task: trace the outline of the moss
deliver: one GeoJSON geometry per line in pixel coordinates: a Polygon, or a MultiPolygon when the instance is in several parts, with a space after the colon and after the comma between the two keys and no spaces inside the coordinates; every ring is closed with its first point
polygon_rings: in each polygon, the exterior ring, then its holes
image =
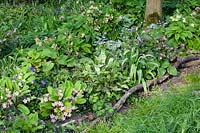
{"type": "Polygon", "coordinates": [[[146,21],[147,24],[156,23],[160,20],[161,20],[161,16],[156,12],[153,13],[148,15],[146,21]]]}

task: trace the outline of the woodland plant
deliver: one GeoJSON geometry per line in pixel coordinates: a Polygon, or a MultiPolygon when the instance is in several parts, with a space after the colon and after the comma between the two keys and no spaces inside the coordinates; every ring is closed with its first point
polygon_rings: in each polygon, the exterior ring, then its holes
{"type": "Polygon", "coordinates": [[[168,41],[170,41],[176,45],[181,46],[179,45],[183,45],[189,49],[190,49],[197,52],[200,50],[200,44],[199,46],[200,41],[199,32],[200,27],[199,20],[200,19],[199,12],[198,10],[192,10],[188,13],[190,13],[190,15],[186,15],[178,10],[177,9],[174,15],[170,17],[169,22],[171,23],[167,29],[166,34],[166,35],[170,40],[168,41]]]}

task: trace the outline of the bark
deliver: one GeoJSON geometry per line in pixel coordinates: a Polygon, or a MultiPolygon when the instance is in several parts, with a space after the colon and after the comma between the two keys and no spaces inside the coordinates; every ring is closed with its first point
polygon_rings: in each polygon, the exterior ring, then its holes
{"type": "Polygon", "coordinates": [[[147,24],[156,23],[158,23],[160,19],[161,21],[162,17],[162,0],[146,0],[146,4],[145,19],[147,24]]]}

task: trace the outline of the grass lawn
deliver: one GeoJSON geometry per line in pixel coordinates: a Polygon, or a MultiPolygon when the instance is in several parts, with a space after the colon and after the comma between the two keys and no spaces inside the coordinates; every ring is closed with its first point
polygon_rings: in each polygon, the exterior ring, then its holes
{"type": "Polygon", "coordinates": [[[163,92],[164,91],[157,92],[150,97],[138,101],[140,102],[136,102],[136,109],[131,109],[121,114],[116,114],[112,119],[112,121],[102,121],[92,129],[89,129],[89,132],[94,133],[116,133],[120,132],[127,133],[139,132],[140,133],[145,132],[145,133],[149,132],[156,133],[154,132],[164,133],[171,132],[176,133],[180,132],[182,133],[189,132],[193,133],[200,132],[200,94],[197,93],[200,91],[200,74],[193,73],[183,77],[188,83],[184,85],[174,86],[170,90],[163,92]]]}

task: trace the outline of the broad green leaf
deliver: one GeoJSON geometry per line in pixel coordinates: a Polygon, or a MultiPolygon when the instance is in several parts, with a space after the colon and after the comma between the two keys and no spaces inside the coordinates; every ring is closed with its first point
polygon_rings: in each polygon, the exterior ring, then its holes
{"type": "Polygon", "coordinates": [[[141,83],[142,77],[142,70],[141,69],[137,71],[138,79],[138,83],[141,83]]]}
{"type": "Polygon", "coordinates": [[[41,114],[43,117],[47,117],[51,114],[51,110],[43,109],[39,109],[41,110],[41,114]]]}
{"type": "Polygon", "coordinates": [[[106,66],[107,67],[112,67],[114,60],[113,58],[110,58],[106,66]]]}
{"type": "Polygon", "coordinates": [[[67,59],[68,61],[68,56],[64,55],[61,55],[57,61],[58,64],[63,65],[68,65],[67,59]]]}
{"type": "Polygon", "coordinates": [[[50,62],[45,62],[42,66],[42,71],[44,72],[48,72],[54,67],[54,63],[50,62]]]}
{"type": "Polygon", "coordinates": [[[156,71],[158,71],[158,77],[160,77],[164,76],[165,72],[166,74],[166,69],[165,69],[161,67],[162,68],[160,68],[156,71]]]}
{"type": "Polygon", "coordinates": [[[67,98],[69,98],[71,96],[73,89],[73,85],[71,81],[66,81],[65,83],[65,87],[62,89],[64,89],[63,94],[64,92],[64,97],[67,98]]]}
{"type": "Polygon", "coordinates": [[[178,74],[177,69],[173,66],[170,65],[167,69],[167,72],[171,75],[176,76],[178,74]]]}
{"type": "Polygon", "coordinates": [[[22,79],[26,79],[31,75],[33,74],[31,73],[27,73],[23,76],[24,78],[22,79]]]}
{"type": "Polygon", "coordinates": [[[42,125],[38,125],[40,126],[33,127],[32,130],[32,131],[36,131],[44,128],[46,126],[42,125]]]}
{"type": "Polygon", "coordinates": [[[144,90],[144,92],[147,92],[147,85],[143,77],[142,79],[142,83],[144,90]]]}
{"type": "Polygon", "coordinates": [[[75,86],[75,89],[79,91],[81,88],[81,81],[78,81],[76,82],[74,88],[75,86]]]}
{"type": "Polygon", "coordinates": [[[134,83],[136,80],[136,78],[137,68],[135,64],[133,64],[131,65],[130,74],[129,75],[130,79],[134,79],[134,83]]]}
{"type": "Polygon", "coordinates": [[[92,53],[91,49],[91,45],[89,44],[85,44],[81,46],[81,47],[85,53],[92,53]]]}
{"type": "Polygon", "coordinates": [[[30,113],[30,109],[29,111],[28,107],[24,106],[26,105],[20,104],[19,103],[18,108],[24,115],[28,115],[30,113]]]}
{"type": "Polygon", "coordinates": [[[97,74],[98,75],[100,75],[100,70],[99,66],[95,65],[97,66],[94,67],[97,74]]]}
{"type": "Polygon", "coordinates": [[[57,51],[51,48],[45,48],[43,51],[43,55],[47,57],[53,58],[53,59],[57,58],[57,51]]]}
{"type": "Polygon", "coordinates": [[[82,98],[77,98],[77,99],[76,103],[79,104],[84,104],[86,101],[86,99],[82,98]]]}
{"type": "Polygon", "coordinates": [[[180,35],[179,34],[175,34],[175,40],[178,41],[180,37],[180,35]]]}
{"type": "Polygon", "coordinates": [[[57,41],[62,42],[60,41],[65,42],[66,38],[66,35],[61,34],[59,35],[58,36],[57,41]]]}
{"type": "Polygon", "coordinates": [[[52,108],[52,103],[50,102],[43,102],[45,103],[40,103],[40,108],[47,109],[51,110],[53,107],[52,108]]]}
{"type": "Polygon", "coordinates": [[[170,65],[169,61],[165,60],[162,64],[161,66],[162,68],[166,68],[170,66],[170,65]]]}
{"type": "Polygon", "coordinates": [[[72,106],[70,102],[66,101],[67,102],[64,102],[65,107],[67,108],[71,108],[71,106],[72,106]]]}
{"type": "Polygon", "coordinates": [[[57,94],[57,91],[51,87],[49,85],[47,89],[49,91],[47,92],[51,95],[49,96],[53,96],[57,94]]]}
{"type": "Polygon", "coordinates": [[[105,63],[107,56],[106,58],[105,50],[101,50],[101,52],[99,56],[97,57],[98,63],[100,63],[105,64],[105,63]]]}
{"type": "Polygon", "coordinates": [[[32,114],[28,115],[29,124],[36,124],[39,119],[38,118],[38,113],[36,112],[34,113],[30,113],[32,114]]]}
{"type": "Polygon", "coordinates": [[[30,76],[27,80],[28,83],[31,83],[35,80],[35,76],[30,76]]]}
{"type": "Polygon", "coordinates": [[[68,59],[67,62],[67,67],[75,67],[77,64],[76,59],[72,57],[73,58],[68,59]]]}
{"type": "Polygon", "coordinates": [[[7,88],[12,89],[12,80],[11,79],[6,77],[6,84],[7,88]]]}
{"type": "Polygon", "coordinates": [[[25,85],[21,91],[21,93],[19,95],[20,97],[23,96],[23,95],[28,93],[32,91],[30,90],[28,85],[25,85]]]}

